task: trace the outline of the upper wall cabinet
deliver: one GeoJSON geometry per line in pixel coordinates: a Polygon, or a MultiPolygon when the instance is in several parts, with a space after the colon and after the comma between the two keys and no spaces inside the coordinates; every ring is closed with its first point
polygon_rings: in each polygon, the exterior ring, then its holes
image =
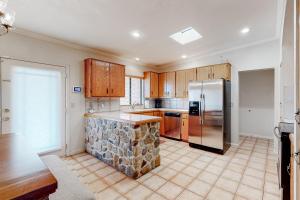
{"type": "Polygon", "coordinates": [[[176,74],[175,72],[166,72],[164,73],[160,73],[158,79],[159,77],[159,97],[164,98],[174,98],[175,96],[176,74]]]}
{"type": "Polygon", "coordinates": [[[161,73],[159,74],[158,75],[158,83],[159,97],[162,98],[166,97],[167,93],[166,82],[167,76],[166,78],[166,73],[161,73]]]}
{"type": "Polygon", "coordinates": [[[89,58],[85,60],[85,97],[121,97],[125,96],[125,66],[123,65],[115,64],[102,61],[94,59],[89,58]]]}
{"type": "Polygon", "coordinates": [[[158,74],[154,72],[144,72],[144,90],[145,98],[158,98],[158,74]]]}
{"type": "Polygon", "coordinates": [[[190,81],[196,80],[196,69],[190,69],[186,70],[176,71],[176,97],[179,98],[184,98],[188,97],[188,87],[189,81],[190,81]]]}
{"type": "Polygon", "coordinates": [[[224,64],[221,64],[204,67],[201,67],[197,68],[197,80],[208,80],[224,78],[226,80],[230,80],[231,78],[231,65],[228,63],[224,64]]]}

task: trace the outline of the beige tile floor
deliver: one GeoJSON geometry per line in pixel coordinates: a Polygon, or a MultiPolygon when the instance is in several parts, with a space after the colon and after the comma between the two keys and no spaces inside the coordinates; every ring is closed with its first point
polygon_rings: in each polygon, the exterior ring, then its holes
{"type": "Polygon", "coordinates": [[[166,199],[189,200],[207,199],[212,200],[242,200],[246,199],[251,200],[280,200],[280,194],[278,188],[278,179],[276,169],[276,156],[273,152],[273,142],[269,140],[250,137],[241,137],[241,144],[237,147],[232,147],[223,156],[188,147],[187,143],[162,138],[165,142],[160,145],[161,162],[161,166],[155,169],[151,172],[136,180],[131,179],[88,154],[84,153],[69,157],[64,158],[69,168],[79,177],[81,181],[87,185],[89,189],[95,193],[97,199],[111,200],[116,199],[135,199],[139,200],[146,199],[160,200],[166,199]]]}

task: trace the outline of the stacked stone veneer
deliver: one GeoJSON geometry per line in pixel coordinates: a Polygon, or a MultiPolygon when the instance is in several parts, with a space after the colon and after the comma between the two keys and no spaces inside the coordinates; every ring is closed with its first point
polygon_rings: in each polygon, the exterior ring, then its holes
{"type": "Polygon", "coordinates": [[[133,178],[137,178],[145,174],[160,165],[159,146],[159,130],[160,122],[155,122],[147,123],[140,125],[135,125],[128,123],[120,122],[90,117],[86,119],[86,126],[85,130],[86,134],[86,148],[87,152],[124,173],[128,176],[133,178]]]}

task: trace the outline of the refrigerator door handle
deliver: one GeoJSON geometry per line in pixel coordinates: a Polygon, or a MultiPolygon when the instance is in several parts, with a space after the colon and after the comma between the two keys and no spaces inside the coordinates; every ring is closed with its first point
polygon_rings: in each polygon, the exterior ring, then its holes
{"type": "Polygon", "coordinates": [[[204,124],[204,119],[205,121],[204,117],[205,107],[206,106],[205,103],[206,105],[205,96],[203,93],[203,104],[202,117],[202,124],[204,124]]]}
{"type": "Polygon", "coordinates": [[[200,115],[200,124],[203,124],[203,105],[204,107],[203,102],[203,94],[201,94],[200,97],[200,113],[199,111],[200,115]]]}

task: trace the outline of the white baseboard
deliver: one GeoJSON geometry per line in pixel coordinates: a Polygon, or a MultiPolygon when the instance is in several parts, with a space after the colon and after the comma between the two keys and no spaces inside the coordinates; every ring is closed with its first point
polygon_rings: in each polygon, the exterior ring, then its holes
{"type": "Polygon", "coordinates": [[[70,156],[81,153],[85,152],[85,148],[82,148],[78,149],[70,151],[68,155],[65,156],[70,156]]]}
{"type": "Polygon", "coordinates": [[[273,140],[274,139],[273,135],[268,137],[269,136],[265,136],[249,133],[240,133],[240,136],[257,137],[255,138],[269,139],[273,140]]]}
{"type": "Polygon", "coordinates": [[[238,147],[240,145],[236,143],[231,143],[231,146],[236,147],[238,147]]]}

